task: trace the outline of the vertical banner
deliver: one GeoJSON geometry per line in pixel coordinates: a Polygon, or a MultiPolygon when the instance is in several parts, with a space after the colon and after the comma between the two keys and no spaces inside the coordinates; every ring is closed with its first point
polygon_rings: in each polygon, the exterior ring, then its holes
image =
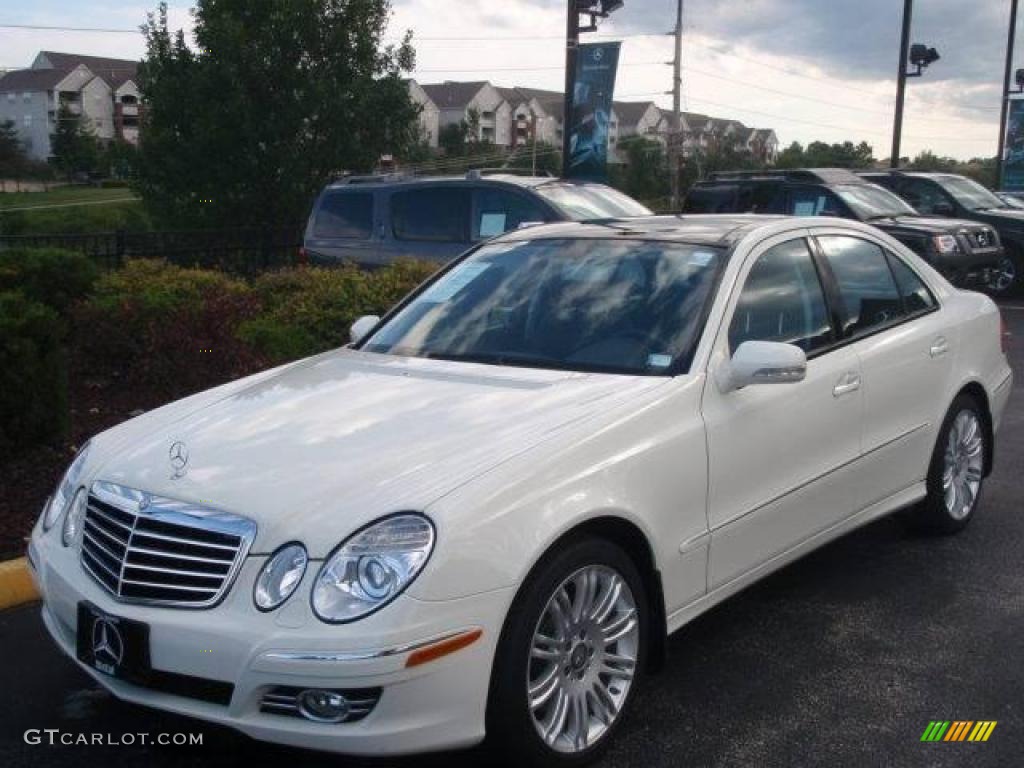
{"type": "Polygon", "coordinates": [[[1003,188],[1012,191],[1024,191],[1024,99],[1010,100],[1008,116],[1003,164],[1003,188]]]}
{"type": "Polygon", "coordinates": [[[619,41],[595,44],[583,44],[578,48],[571,114],[567,123],[570,134],[570,160],[568,164],[568,177],[596,181],[604,181],[607,177],[608,142],[615,80],[620,48],[619,41]]]}

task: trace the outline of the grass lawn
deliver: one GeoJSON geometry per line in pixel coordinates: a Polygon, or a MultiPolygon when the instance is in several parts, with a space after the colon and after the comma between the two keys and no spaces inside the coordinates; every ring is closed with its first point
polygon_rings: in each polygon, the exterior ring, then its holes
{"type": "Polygon", "coordinates": [[[109,201],[129,201],[136,198],[129,188],[111,188],[107,189],[83,186],[68,186],[56,188],[46,192],[14,192],[0,193],[0,210],[8,208],[27,208],[86,203],[103,203],[109,201]]]}

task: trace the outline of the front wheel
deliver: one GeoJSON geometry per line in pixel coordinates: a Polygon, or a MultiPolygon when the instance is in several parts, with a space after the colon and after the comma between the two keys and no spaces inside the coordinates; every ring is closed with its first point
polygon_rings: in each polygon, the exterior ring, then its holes
{"type": "Polygon", "coordinates": [[[498,755],[510,765],[578,766],[591,761],[604,751],[630,704],[645,657],[648,606],[642,580],[631,558],[618,547],[602,539],[586,539],[569,545],[545,559],[523,586],[508,616],[496,656],[488,716],[488,738],[498,755]]]}
{"type": "Polygon", "coordinates": [[[1004,255],[990,275],[987,285],[987,289],[990,294],[997,297],[1012,296],[1020,294],[1024,280],[1024,266],[1021,262],[1021,257],[1017,251],[1007,248],[1004,255]]]}
{"type": "Polygon", "coordinates": [[[964,528],[971,520],[976,510],[982,490],[988,446],[984,415],[975,399],[967,395],[960,395],[954,401],[943,423],[933,454],[927,480],[927,497],[912,511],[912,521],[920,528],[937,533],[954,533],[964,528]]]}

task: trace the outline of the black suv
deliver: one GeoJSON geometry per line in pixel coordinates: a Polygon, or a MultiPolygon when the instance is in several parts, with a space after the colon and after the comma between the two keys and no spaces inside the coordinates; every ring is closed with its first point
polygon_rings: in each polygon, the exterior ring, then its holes
{"type": "Polygon", "coordinates": [[[683,210],[692,213],[753,213],[843,217],[870,223],[912,249],[956,285],[984,286],[1004,255],[998,237],[992,229],[973,222],[924,217],[897,196],[849,171],[841,169],[802,169],[798,170],[714,173],[708,180],[695,184],[688,193],[683,210]]]}
{"type": "Polygon", "coordinates": [[[349,261],[366,266],[384,265],[402,257],[444,262],[462,253],[472,244],[525,225],[558,221],[578,221],[651,215],[651,211],[629,197],[609,187],[595,183],[567,181],[550,177],[516,176],[509,172],[472,171],[460,177],[419,177],[394,174],[348,177],[328,185],[317,199],[305,230],[304,255],[312,263],[326,264],[349,261]]]}
{"type": "Polygon", "coordinates": [[[935,216],[967,219],[987,225],[997,232],[1005,249],[997,269],[993,271],[988,286],[990,292],[999,295],[1018,295],[1024,292],[1024,211],[1009,204],[977,182],[957,174],[901,171],[885,171],[861,174],[865,179],[883,186],[897,194],[923,213],[935,216]]]}

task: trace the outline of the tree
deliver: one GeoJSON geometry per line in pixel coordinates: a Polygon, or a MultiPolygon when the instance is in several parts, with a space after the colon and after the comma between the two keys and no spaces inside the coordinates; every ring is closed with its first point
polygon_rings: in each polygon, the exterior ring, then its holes
{"type": "Polygon", "coordinates": [[[54,166],[69,179],[77,173],[92,173],[97,169],[100,149],[95,136],[87,127],[81,115],[73,113],[65,103],[58,108],[56,128],[51,141],[51,150],[54,166]]]}
{"type": "Polygon", "coordinates": [[[0,179],[7,178],[20,178],[28,164],[28,160],[24,146],[20,139],[14,122],[9,120],[0,123],[0,179]]]}
{"type": "Polygon", "coordinates": [[[828,167],[858,169],[872,167],[875,163],[872,146],[863,141],[856,145],[849,141],[830,144],[819,141],[809,143],[806,149],[798,142],[794,142],[779,153],[774,166],[781,169],[808,168],[824,168],[828,167]]]}
{"type": "Polygon", "coordinates": [[[146,107],[135,186],[152,212],[184,224],[290,226],[302,220],[323,184],[342,171],[371,171],[383,154],[401,156],[416,137],[417,112],[402,77],[415,63],[410,33],[397,46],[382,43],[391,11],[390,0],[199,0],[193,14],[197,51],[190,50],[180,29],[175,35],[168,29],[166,4],[162,2],[144,27],[148,51],[138,73],[146,107]]]}
{"type": "Polygon", "coordinates": [[[664,148],[660,142],[641,136],[632,136],[620,140],[617,146],[617,153],[624,158],[624,167],[610,166],[611,182],[623,192],[637,200],[660,207],[669,192],[669,175],[664,148]]]}
{"type": "Polygon", "coordinates": [[[445,125],[439,129],[438,136],[438,143],[444,154],[449,157],[460,157],[466,155],[466,148],[468,133],[468,125],[465,120],[456,123],[452,123],[445,125]]]}

